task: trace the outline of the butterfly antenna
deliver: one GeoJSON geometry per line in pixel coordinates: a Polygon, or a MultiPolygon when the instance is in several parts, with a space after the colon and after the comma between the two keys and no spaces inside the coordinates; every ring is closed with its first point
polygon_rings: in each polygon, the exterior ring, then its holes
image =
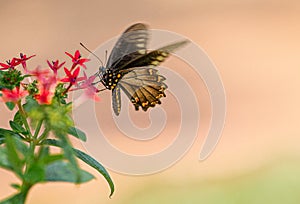
{"type": "Polygon", "coordinates": [[[105,51],[105,65],[107,62],[107,53],[108,53],[106,49],[105,51]]]}
{"type": "Polygon", "coordinates": [[[84,45],[82,45],[84,44],[80,42],[80,45],[85,49],[91,54],[98,59],[98,60],[101,64],[103,67],[104,65],[101,59],[91,51],[84,45]]]}
{"type": "Polygon", "coordinates": [[[103,89],[101,89],[96,92],[99,92],[104,91],[108,89],[105,88],[103,89]]]}

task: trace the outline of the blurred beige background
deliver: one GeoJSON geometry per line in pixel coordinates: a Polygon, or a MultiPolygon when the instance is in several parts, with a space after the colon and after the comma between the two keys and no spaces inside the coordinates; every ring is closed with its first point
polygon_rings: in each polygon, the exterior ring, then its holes
{"type": "MultiPolygon", "coordinates": [[[[28,1],[1,0],[0,13],[1,36],[0,41],[0,61],[6,61],[21,52],[38,55],[28,63],[32,65],[38,64],[46,65],[45,59],[55,59],[66,60],[65,51],[72,52],[80,48],[78,43],[83,42],[93,49],[103,42],[117,35],[134,22],[147,22],[152,28],[169,30],[183,35],[200,45],[208,54],[217,67],[222,78],[227,96],[227,118],[222,138],[213,154],[206,160],[201,162],[197,160],[200,149],[207,131],[210,114],[209,98],[201,79],[194,79],[192,74],[181,69],[176,63],[179,59],[173,58],[168,62],[190,82],[193,88],[200,90],[201,94],[197,95],[202,116],[199,134],[195,143],[184,158],[167,170],[157,174],[137,177],[118,174],[110,171],[116,186],[116,191],[112,199],[108,198],[109,189],[103,178],[99,175],[97,180],[78,186],[62,183],[53,183],[38,185],[31,190],[27,204],[42,203],[107,203],[112,204],[131,203],[265,203],[300,203],[300,181],[298,177],[300,168],[300,130],[299,125],[300,105],[300,3],[295,0],[286,1],[274,0],[243,0],[239,1],[213,0],[191,0],[181,1],[177,0],[103,1],[56,1],[28,1]]],[[[0,169],[0,200],[13,192],[9,184],[16,181],[14,175],[0,169]]],[[[159,144],[170,141],[170,134],[166,133],[165,137],[145,146],[146,152],[157,151],[159,144]]],[[[98,114],[110,114],[110,92],[103,92],[101,106],[107,108],[98,114]]],[[[8,119],[12,114],[2,105],[0,122],[1,126],[8,126],[8,119]]],[[[134,144],[125,144],[129,151],[143,151],[134,144]]],[[[123,141],[121,134],[112,138],[113,142],[123,141]]],[[[85,168],[96,174],[94,170],[85,168]]],[[[163,107],[169,107],[164,102],[163,107]]],[[[143,117],[138,112],[137,117],[143,117]]]]}

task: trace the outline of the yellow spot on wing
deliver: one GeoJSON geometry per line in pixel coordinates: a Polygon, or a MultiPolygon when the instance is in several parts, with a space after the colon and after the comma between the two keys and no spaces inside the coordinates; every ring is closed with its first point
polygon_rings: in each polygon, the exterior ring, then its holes
{"type": "Polygon", "coordinates": [[[168,55],[168,54],[169,53],[163,52],[160,54],[165,57],[169,56],[168,55]]]}
{"type": "Polygon", "coordinates": [[[163,61],[164,59],[165,58],[161,56],[157,56],[156,60],[157,59],[159,61],[163,61]]]}
{"type": "Polygon", "coordinates": [[[145,54],[146,52],[146,50],[144,49],[140,50],[137,52],[140,54],[145,54]]]}
{"type": "Polygon", "coordinates": [[[138,44],[135,45],[140,48],[142,48],[146,46],[142,43],[138,44]]]}
{"type": "Polygon", "coordinates": [[[156,66],[157,65],[159,64],[159,61],[152,61],[151,64],[156,66]]]}

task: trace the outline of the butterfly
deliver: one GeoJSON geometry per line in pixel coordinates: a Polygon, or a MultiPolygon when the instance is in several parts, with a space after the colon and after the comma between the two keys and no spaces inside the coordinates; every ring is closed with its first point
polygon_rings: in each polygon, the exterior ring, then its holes
{"type": "Polygon", "coordinates": [[[164,61],[173,51],[189,42],[188,40],[183,40],[160,48],[152,51],[147,50],[147,43],[149,36],[148,26],[142,23],[137,23],[132,25],[123,32],[113,48],[107,62],[106,66],[101,66],[96,74],[99,78],[101,83],[105,86],[105,89],[112,90],[112,106],[114,113],[118,116],[121,110],[121,90],[125,93],[134,106],[136,111],[141,107],[145,112],[149,107],[153,107],[157,104],[161,104],[160,98],[167,96],[165,93],[167,86],[164,82],[166,78],[158,73],[158,70],[154,68],[164,61]]]}

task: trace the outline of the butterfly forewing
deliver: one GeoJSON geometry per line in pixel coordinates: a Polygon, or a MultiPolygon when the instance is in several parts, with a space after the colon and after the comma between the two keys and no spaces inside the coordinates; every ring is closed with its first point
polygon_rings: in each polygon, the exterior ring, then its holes
{"type": "Polygon", "coordinates": [[[113,49],[109,57],[107,64],[107,68],[112,69],[117,68],[122,65],[122,63],[128,62],[124,57],[131,54],[131,55],[135,56],[130,58],[133,58],[146,53],[147,42],[149,37],[147,25],[140,23],[138,23],[131,26],[127,29],[126,29],[118,40],[113,49]]]}
{"type": "MultiPolygon", "coordinates": [[[[183,46],[189,42],[190,41],[184,40],[166,46],[150,52],[143,55],[140,55],[134,58],[127,57],[131,60],[127,60],[127,62],[122,64],[122,65],[115,68],[119,70],[126,69],[134,67],[149,66],[157,66],[168,58],[171,53],[180,47],[183,46]]],[[[134,53],[131,54],[134,55],[134,53]]]]}

